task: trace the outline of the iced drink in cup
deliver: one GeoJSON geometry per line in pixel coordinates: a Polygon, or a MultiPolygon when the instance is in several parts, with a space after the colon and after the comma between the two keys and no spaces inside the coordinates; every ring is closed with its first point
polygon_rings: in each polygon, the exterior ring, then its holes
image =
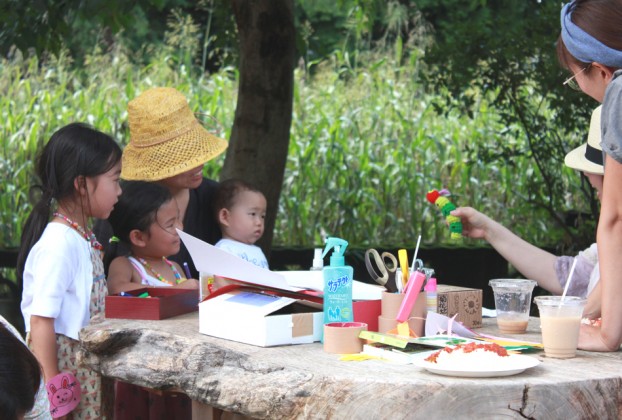
{"type": "Polygon", "coordinates": [[[538,296],[534,300],[538,307],[540,316],[543,343],[546,356],[557,358],[570,358],[575,357],[578,343],[578,339],[582,315],[586,303],[586,299],[577,297],[569,296],[564,297],[562,302],[562,296],[538,296]]]}
{"type": "Polygon", "coordinates": [[[525,332],[528,324],[531,302],[532,291],[537,283],[533,280],[515,279],[492,279],[489,283],[493,290],[497,317],[497,325],[502,333],[517,334],[525,332]]]}

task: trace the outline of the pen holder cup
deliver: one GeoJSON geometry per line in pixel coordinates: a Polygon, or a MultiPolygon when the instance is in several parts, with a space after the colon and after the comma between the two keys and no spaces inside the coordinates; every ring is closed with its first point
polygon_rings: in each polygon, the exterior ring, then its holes
{"type": "Polygon", "coordinates": [[[367,324],[359,322],[336,322],[324,324],[324,342],[323,347],[325,352],[337,354],[352,354],[362,352],[364,341],[359,337],[360,331],[367,331],[367,324]]]}
{"type": "MultiPolygon", "coordinates": [[[[381,303],[381,314],[378,319],[378,332],[385,333],[396,328],[397,324],[396,318],[405,295],[402,293],[397,293],[383,292],[381,303]]],[[[411,311],[408,322],[411,330],[418,336],[424,336],[425,319],[427,311],[426,302],[426,296],[424,292],[419,293],[411,311]]]]}

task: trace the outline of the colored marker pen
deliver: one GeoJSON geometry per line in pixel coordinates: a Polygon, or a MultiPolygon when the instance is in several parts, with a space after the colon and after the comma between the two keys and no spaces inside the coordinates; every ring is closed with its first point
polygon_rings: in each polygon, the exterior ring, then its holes
{"type": "Polygon", "coordinates": [[[192,277],[190,271],[189,266],[187,262],[184,262],[183,264],[183,268],[187,279],[190,279],[192,277]]]}
{"type": "Polygon", "coordinates": [[[408,320],[412,309],[425,280],[425,275],[419,271],[415,271],[410,277],[405,291],[405,295],[396,318],[399,324],[408,320]]]}

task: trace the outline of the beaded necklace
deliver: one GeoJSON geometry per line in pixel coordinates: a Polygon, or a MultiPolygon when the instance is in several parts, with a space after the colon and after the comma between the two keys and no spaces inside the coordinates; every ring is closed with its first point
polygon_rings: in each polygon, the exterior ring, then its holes
{"type": "Polygon", "coordinates": [[[171,269],[175,279],[175,283],[171,282],[166,279],[159,273],[144,259],[140,257],[136,257],[139,262],[156,277],[159,281],[163,282],[172,286],[175,284],[179,284],[183,281],[180,274],[176,268],[173,263],[164,257],[162,257],[162,261],[168,265],[171,269]]]}
{"type": "Polygon", "coordinates": [[[63,214],[59,212],[54,212],[53,216],[61,219],[68,223],[71,227],[83,236],[90,244],[93,248],[102,251],[103,247],[97,240],[95,235],[90,229],[88,232],[81,226],[77,223],[73,221],[63,214]]]}

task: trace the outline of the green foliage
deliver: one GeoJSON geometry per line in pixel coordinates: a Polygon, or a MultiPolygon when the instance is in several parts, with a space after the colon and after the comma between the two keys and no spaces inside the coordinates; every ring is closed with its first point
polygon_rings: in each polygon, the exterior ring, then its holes
{"type": "MultiPolygon", "coordinates": [[[[186,35],[186,55],[182,57],[183,62],[202,63],[202,68],[215,69],[236,61],[236,32],[229,2],[216,2],[212,0],[145,0],[135,1],[113,0],[78,0],[58,2],[6,0],[0,3],[0,54],[6,56],[15,48],[21,51],[34,51],[40,56],[47,54],[57,54],[64,48],[79,63],[96,48],[111,49],[118,43],[134,53],[129,57],[133,62],[145,64],[152,61],[152,51],[161,47],[172,36],[186,35]],[[187,34],[175,33],[180,29],[186,29],[191,32],[187,34]]],[[[178,39],[175,44],[182,45],[178,39]]]]}
{"type": "MultiPolygon", "coordinates": [[[[471,116],[455,110],[440,114],[433,105],[437,97],[427,94],[418,79],[421,64],[410,56],[411,49],[403,53],[400,65],[395,51],[367,55],[357,69],[352,68],[346,56],[340,53],[321,63],[312,79],[306,71],[297,71],[293,122],[289,155],[275,233],[275,245],[317,245],[323,232],[345,237],[355,246],[378,244],[412,246],[417,235],[422,233],[425,243],[447,243],[448,232],[440,213],[424,199],[428,189],[446,187],[454,192],[453,201],[461,205],[472,205],[513,228],[528,240],[542,244],[555,244],[566,236],[549,212],[534,207],[525,200],[540,176],[527,155],[519,156],[510,164],[489,163],[475,157],[470,151],[474,144],[484,150],[496,151],[501,143],[519,150],[528,150],[527,140],[517,128],[504,131],[504,122],[486,96],[480,94],[471,116]]],[[[213,128],[223,128],[218,134],[228,138],[232,123],[237,92],[237,72],[228,67],[208,77],[198,77],[179,60],[167,55],[166,50],[153,56],[151,64],[144,67],[133,65],[121,47],[110,52],[94,51],[86,60],[82,70],[72,69],[70,57],[62,53],[44,64],[34,58],[0,61],[0,88],[7,93],[0,98],[0,111],[5,122],[1,128],[2,148],[0,167],[6,178],[0,197],[2,212],[0,243],[10,246],[18,245],[22,225],[30,206],[28,194],[32,180],[32,163],[38,150],[59,126],[75,120],[86,121],[124,142],[128,140],[126,103],[148,87],[159,85],[175,86],[187,95],[193,107],[214,117],[219,122],[213,128]]],[[[568,191],[574,191],[578,176],[570,171],[564,171],[561,178],[568,191]]],[[[217,179],[223,156],[206,166],[205,174],[217,179]]],[[[559,211],[574,208],[581,197],[574,196],[559,211]]]]}
{"type": "MultiPolygon", "coordinates": [[[[39,151],[55,130],[68,123],[75,121],[86,122],[113,136],[123,144],[127,143],[128,133],[126,108],[128,101],[152,86],[174,86],[187,96],[192,107],[196,110],[214,117],[219,123],[216,131],[220,136],[228,137],[228,131],[217,131],[224,127],[231,128],[236,94],[235,84],[231,81],[236,74],[229,69],[223,69],[219,74],[197,81],[195,75],[183,70],[183,64],[176,68],[166,63],[174,64],[178,61],[164,55],[155,55],[153,64],[145,67],[131,65],[126,53],[120,48],[111,53],[95,52],[86,58],[85,66],[79,70],[72,68],[70,58],[63,52],[44,63],[35,57],[23,58],[18,53],[11,59],[0,59],[0,88],[5,94],[0,97],[0,115],[4,123],[0,127],[0,172],[5,176],[0,193],[0,247],[16,247],[19,243],[23,224],[32,205],[29,196],[31,186],[36,183],[33,166],[39,151]]],[[[223,162],[221,157],[206,165],[206,173],[214,177],[223,162]]]]}
{"type": "MultiPolygon", "coordinates": [[[[442,0],[423,0],[412,2],[362,0],[354,3],[341,2],[352,6],[350,18],[355,24],[350,26],[349,48],[340,50],[346,67],[354,70],[367,59],[369,52],[379,48],[383,51],[392,50],[397,65],[407,65],[401,60],[408,59],[421,70],[411,74],[431,93],[430,103],[439,115],[449,116],[454,112],[464,113],[474,119],[484,98],[499,120],[496,134],[500,141],[492,147],[486,143],[465,143],[464,153],[472,163],[477,161],[494,166],[511,165],[518,159],[531,158],[533,176],[528,180],[529,186],[521,196],[527,206],[543,209],[559,228],[565,230],[567,244],[587,242],[593,235],[593,224],[589,223],[574,229],[567,229],[564,222],[565,200],[568,190],[560,163],[567,151],[584,141],[590,112],[597,105],[586,96],[563,88],[561,82],[565,76],[556,59],[555,43],[559,32],[559,3],[534,0],[519,2],[508,0],[442,0]]],[[[588,202],[593,217],[597,217],[597,204],[590,190],[582,183],[577,189],[588,202]]]]}
{"type": "MultiPolygon", "coordinates": [[[[562,168],[563,153],[585,140],[588,103],[579,95],[560,90],[561,73],[555,61],[553,44],[558,30],[555,9],[549,2],[420,1],[417,8],[408,2],[367,0],[363,1],[315,2],[299,0],[299,45],[308,46],[305,63],[297,72],[289,158],[276,222],[275,245],[320,245],[322,233],[343,236],[354,246],[375,245],[412,246],[420,233],[425,243],[448,243],[448,230],[436,209],[424,200],[427,189],[447,187],[454,193],[452,200],[459,205],[472,205],[511,228],[530,242],[551,246],[587,242],[593,238],[593,221],[575,229],[564,225],[565,212],[590,209],[580,191],[590,191],[574,172],[562,168]]],[[[17,246],[28,208],[34,156],[54,130],[71,121],[82,120],[127,142],[126,102],[151,86],[174,86],[187,95],[194,108],[215,117],[218,134],[228,139],[237,96],[237,71],[225,66],[208,76],[201,71],[212,62],[222,63],[235,56],[231,15],[226,7],[209,0],[191,4],[183,0],[127,2],[92,22],[84,20],[85,6],[98,4],[90,0],[61,15],[77,36],[71,37],[72,52],[79,42],[89,46],[76,55],[62,48],[40,60],[16,52],[0,62],[0,110],[4,123],[1,128],[0,169],[7,179],[0,192],[0,245],[17,246]],[[125,14],[115,27],[127,29],[113,37],[105,22],[118,12],[125,14]]],[[[206,175],[217,179],[224,155],[205,167],[206,175]]],[[[28,19],[42,12],[22,9],[28,19]]],[[[55,28],[48,33],[54,42],[55,28]]]]}
{"type": "MultiPolygon", "coordinates": [[[[507,130],[501,116],[491,105],[494,95],[479,95],[470,115],[460,113],[457,108],[440,114],[433,105],[439,97],[426,94],[424,85],[416,82],[420,63],[406,59],[403,66],[393,60],[397,53],[365,54],[366,66],[353,69],[345,55],[335,54],[330,62],[322,62],[312,80],[306,79],[302,72],[298,74],[290,152],[275,235],[276,244],[319,244],[324,233],[346,238],[357,246],[384,244],[388,246],[413,246],[419,233],[425,243],[448,243],[448,230],[436,208],[427,203],[424,196],[429,189],[447,187],[454,193],[453,201],[460,205],[470,205],[480,209],[534,243],[554,245],[568,241],[570,232],[556,213],[533,206],[528,199],[534,194],[533,185],[543,184],[541,172],[533,165],[529,154],[519,154],[510,162],[489,162],[477,158],[472,149],[498,151],[501,143],[519,150],[528,150],[528,140],[519,128],[507,130]]],[[[579,179],[576,173],[565,171],[558,180],[565,190],[574,188],[579,179]]],[[[555,163],[561,169],[563,160],[555,163]]]]}
{"type": "MultiPolygon", "coordinates": [[[[532,206],[543,208],[563,227],[562,213],[567,185],[563,182],[561,162],[566,152],[585,140],[589,117],[596,104],[585,95],[564,88],[561,83],[565,76],[557,61],[555,44],[560,31],[559,24],[560,3],[534,0],[517,2],[511,0],[491,1],[473,0],[469,1],[447,0],[442,2],[424,0],[417,2],[422,15],[435,27],[435,43],[427,50],[426,61],[431,70],[425,74],[425,79],[435,91],[448,92],[444,104],[437,104],[441,110],[453,110],[457,107],[468,112],[482,91],[488,96],[504,124],[501,134],[509,133],[526,139],[522,147],[504,141],[492,150],[476,146],[470,148],[471,155],[487,162],[511,162],[522,155],[530,157],[539,176],[531,179],[524,199],[532,206]]],[[[591,224],[579,232],[566,231],[578,242],[592,228],[591,224]]]]}

